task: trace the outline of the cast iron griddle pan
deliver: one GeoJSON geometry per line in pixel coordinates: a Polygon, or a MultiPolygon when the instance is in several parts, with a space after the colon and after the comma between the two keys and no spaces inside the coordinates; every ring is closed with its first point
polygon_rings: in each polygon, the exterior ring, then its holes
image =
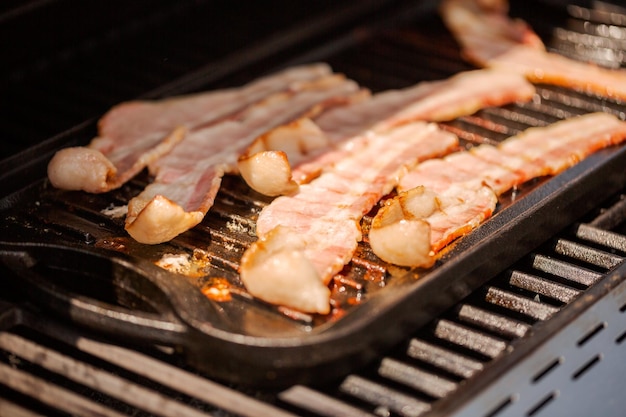
{"type": "MultiPolygon", "coordinates": [[[[105,210],[124,205],[151,180],[143,173],[120,189],[100,196],[52,189],[45,177],[45,169],[52,152],[66,146],[87,143],[95,134],[95,123],[87,123],[1,164],[0,260],[2,285],[17,285],[35,305],[50,309],[81,325],[128,342],[173,345],[190,365],[214,377],[235,383],[277,385],[322,381],[338,377],[373,359],[381,350],[389,348],[594,207],[596,203],[622,188],[626,182],[626,147],[604,149],[554,178],[537,180],[501,197],[496,214],[473,232],[454,243],[430,270],[408,270],[387,265],[375,257],[364,240],[352,261],[333,282],[333,313],[327,316],[308,315],[263,303],[248,296],[237,274],[239,257],[255,238],[253,225],[259,210],[271,200],[252,191],[237,176],[227,176],[212,210],[198,227],[165,244],[149,246],[134,242],[123,230],[123,219],[104,215],[105,210]],[[187,255],[195,269],[193,274],[175,274],[154,264],[166,255],[187,255]]],[[[426,25],[414,20],[399,31],[375,30],[355,33],[339,48],[321,48],[297,63],[325,60],[338,71],[375,90],[400,87],[428,79],[443,78],[470,67],[459,58],[455,44],[436,17],[428,17],[426,25]],[[399,62],[388,59],[395,47],[399,62]],[[440,42],[436,45],[429,41],[434,35],[440,42]]],[[[619,114],[621,104],[562,89],[538,86],[537,101],[486,111],[442,125],[457,132],[464,143],[495,143],[527,127],[547,124],[560,119],[599,109],[619,114]]],[[[372,212],[362,222],[366,230],[372,212]]],[[[184,83],[177,93],[186,92],[184,83]]]]}

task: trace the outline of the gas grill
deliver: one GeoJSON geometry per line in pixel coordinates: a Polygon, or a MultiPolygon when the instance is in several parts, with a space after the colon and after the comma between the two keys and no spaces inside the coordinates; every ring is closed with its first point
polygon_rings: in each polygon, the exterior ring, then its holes
{"type": "MultiPolygon", "coordinates": [[[[357,302],[338,317],[316,317],[266,306],[250,298],[238,283],[236,270],[241,250],[253,241],[254,215],[270,200],[252,192],[237,176],[227,176],[213,209],[201,225],[170,243],[151,247],[133,243],[123,232],[123,220],[104,215],[102,211],[125,203],[150,181],[145,172],[120,189],[100,196],[54,190],[44,181],[47,161],[58,148],[86,143],[94,136],[96,119],[113,104],[135,98],[154,98],[238,85],[279,68],[321,60],[375,92],[408,86],[423,80],[436,80],[473,68],[460,58],[458,48],[436,14],[436,2],[312,2],[306,11],[286,1],[271,1],[272,7],[252,5],[244,13],[218,1],[109,2],[102,6],[59,0],[1,6],[0,32],[27,40],[28,48],[6,43],[3,92],[0,228],[0,415],[214,416],[517,416],[618,414],[626,407],[622,392],[626,329],[626,148],[602,150],[556,177],[536,180],[500,197],[497,215],[453,245],[431,272],[397,271],[375,259],[365,241],[334,287],[338,302],[357,302]],[[206,275],[190,281],[161,270],[153,264],[164,253],[195,253],[211,261],[206,275]],[[210,300],[199,291],[219,279],[228,283],[231,301],[210,300]],[[48,38],[37,31],[47,27],[59,32],[48,38]]],[[[512,2],[511,14],[526,19],[553,50],[572,57],[615,67],[623,65],[626,8],[603,2],[569,5],[546,1],[512,2]]],[[[541,84],[532,102],[487,109],[440,125],[457,134],[464,144],[496,143],[525,129],[593,111],[604,111],[625,119],[623,103],[541,84]]]]}

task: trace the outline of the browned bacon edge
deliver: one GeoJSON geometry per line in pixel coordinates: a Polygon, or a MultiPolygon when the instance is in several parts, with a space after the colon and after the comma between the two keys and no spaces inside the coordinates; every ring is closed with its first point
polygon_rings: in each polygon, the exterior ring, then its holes
{"type": "MultiPolygon", "coordinates": [[[[603,113],[592,113],[555,123],[546,127],[531,128],[502,142],[499,146],[480,145],[468,151],[461,151],[442,158],[426,161],[407,173],[400,181],[397,188],[400,193],[396,202],[387,202],[386,205],[401,204],[404,215],[393,217],[381,210],[373,222],[373,229],[383,229],[400,221],[426,221],[430,226],[430,256],[424,255],[414,257],[415,262],[407,262],[403,266],[424,267],[432,263],[432,256],[451,242],[476,228],[494,212],[498,195],[531,179],[547,175],[555,175],[600,149],[622,143],[626,138],[626,123],[611,115],[603,113]],[[431,200],[414,202],[406,194],[417,187],[422,187],[432,192],[431,200]],[[411,215],[421,206],[435,202],[433,209],[425,215],[411,215]]],[[[407,236],[406,241],[397,237],[384,244],[390,248],[378,252],[375,248],[382,245],[377,242],[378,236],[370,234],[370,242],[375,253],[385,260],[391,258],[387,252],[399,251],[413,239],[423,239],[424,230],[420,229],[415,235],[407,236]]]]}

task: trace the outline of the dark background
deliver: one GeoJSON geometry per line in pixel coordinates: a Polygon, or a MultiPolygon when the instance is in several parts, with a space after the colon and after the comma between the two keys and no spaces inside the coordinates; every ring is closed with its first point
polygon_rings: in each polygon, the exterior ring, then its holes
{"type": "MultiPolygon", "coordinates": [[[[386,0],[382,1],[314,0],[305,1],[277,0],[235,2],[224,0],[112,0],[108,1],[78,0],[4,0],[0,5],[0,161],[88,120],[96,118],[118,102],[140,97],[150,98],[176,94],[182,80],[187,87],[197,85],[201,88],[237,85],[250,80],[260,72],[273,70],[277,62],[286,63],[311,46],[350,30],[357,30],[360,23],[385,15],[385,10],[403,4],[437,4],[436,0],[386,0]],[[245,71],[248,62],[255,62],[254,74],[245,71]]],[[[534,2],[512,1],[512,11],[528,14],[534,2]]],[[[561,0],[543,0],[550,3],[565,3],[561,0]]]]}
{"type": "Polygon", "coordinates": [[[248,81],[253,75],[231,69],[243,68],[246,61],[262,61],[257,71],[282,60],[275,55],[298,43],[306,43],[306,39],[322,25],[331,25],[335,15],[347,27],[364,14],[376,15],[381,5],[392,2],[317,0],[304,2],[283,0],[235,2],[220,0],[120,0],[104,1],[62,0],[38,0],[22,1],[10,0],[0,2],[0,154],[2,159],[93,117],[97,117],[119,101],[140,97],[155,97],[175,93],[166,86],[185,76],[193,81],[195,76],[199,86],[212,77],[224,84],[236,84],[248,81]],[[229,63],[229,77],[223,77],[225,62],[229,63]]]}

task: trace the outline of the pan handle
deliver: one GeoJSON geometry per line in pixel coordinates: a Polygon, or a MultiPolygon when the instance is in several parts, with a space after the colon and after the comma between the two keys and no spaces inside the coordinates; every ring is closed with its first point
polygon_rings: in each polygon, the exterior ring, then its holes
{"type": "Polygon", "coordinates": [[[104,331],[114,336],[145,342],[182,346],[189,339],[191,330],[178,313],[181,305],[196,310],[195,314],[200,316],[202,312],[208,315],[206,300],[191,283],[148,262],[95,248],[74,247],[69,245],[34,243],[12,243],[0,242],[0,265],[9,269],[8,277],[13,279],[15,284],[26,292],[28,299],[53,310],[79,324],[100,332],[104,331]]]}

